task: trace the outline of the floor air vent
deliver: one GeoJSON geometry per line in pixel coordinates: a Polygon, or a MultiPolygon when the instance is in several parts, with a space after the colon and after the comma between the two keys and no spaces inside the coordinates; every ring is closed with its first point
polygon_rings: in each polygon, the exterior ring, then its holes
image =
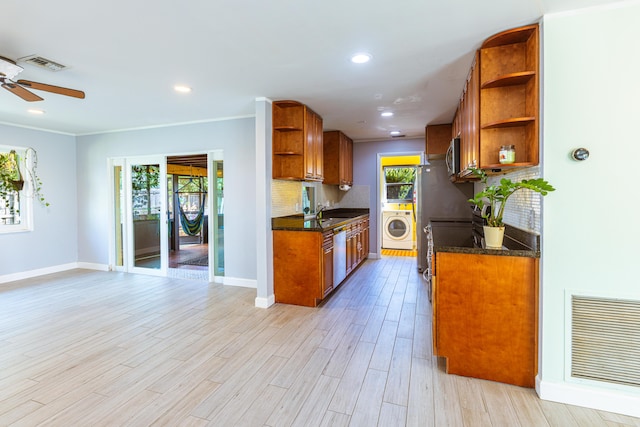
{"type": "Polygon", "coordinates": [[[573,377],[640,387],[640,301],[579,296],[572,295],[572,336],[571,369],[573,377]]]}

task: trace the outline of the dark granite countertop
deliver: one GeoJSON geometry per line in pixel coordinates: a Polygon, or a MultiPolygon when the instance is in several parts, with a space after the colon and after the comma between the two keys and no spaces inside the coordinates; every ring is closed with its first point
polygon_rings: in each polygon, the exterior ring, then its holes
{"type": "Polygon", "coordinates": [[[352,221],[369,215],[369,209],[353,209],[341,208],[337,209],[327,210],[322,213],[322,220],[316,220],[315,216],[306,218],[303,214],[272,218],[272,230],[301,231],[305,231],[320,232],[329,230],[347,224],[352,221]]]}
{"type": "Polygon", "coordinates": [[[507,225],[502,249],[489,249],[484,247],[484,239],[482,239],[482,248],[475,245],[473,239],[472,225],[471,222],[455,222],[431,221],[432,228],[434,249],[435,252],[445,252],[471,254],[479,254],[505,256],[512,256],[540,258],[539,245],[539,236],[535,234],[507,225]]]}

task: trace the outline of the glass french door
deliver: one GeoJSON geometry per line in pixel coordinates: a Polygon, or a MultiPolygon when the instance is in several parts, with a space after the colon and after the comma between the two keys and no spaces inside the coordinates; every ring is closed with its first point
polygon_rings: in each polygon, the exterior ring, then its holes
{"type": "Polygon", "coordinates": [[[209,190],[210,216],[210,230],[213,231],[212,236],[209,240],[209,259],[213,261],[213,265],[210,265],[210,280],[213,280],[213,276],[224,276],[224,173],[223,162],[221,153],[213,152],[209,155],[210,159],[210,165],[209,170],[214,172],[209,174],[209,178],[212,182],[208,186],[209,190]]]}
{"type": "Polygon", "coordinates": [[[124,179],[125,183],[125,221],[127,249],[125,259],[125,270],[130,272],[166,276],[168,264],[168,237],[166,160],[164,156],[149,156],[151,157],[130,158],[126,159],[124,179]]]}

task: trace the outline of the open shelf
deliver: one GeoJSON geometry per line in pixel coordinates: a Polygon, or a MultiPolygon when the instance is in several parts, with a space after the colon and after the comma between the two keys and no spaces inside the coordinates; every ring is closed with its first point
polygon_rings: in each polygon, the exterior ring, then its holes
{"type": "Polygon", "coordinates": [[[531,35],[535,33],[538,27],[537,24],[533,25],[522,27],[505,31],[497,34],[489,38],[483,43],[481,48],[483,49],[512,44],[521,43],[528,41],[531,35]]]}
{"type": "Polygon", "coordinates": [[[272,154],[279,155],[289,156],[294,155],[303,155],[303,153],[302,152],[288,151],[274,151],[274,153],[272,154]]]}
{"type": "Polygon", "coordinates": [[[489,170],[486,172],[500,170],[504,169],[505,170],[509,170],[523,168],[527,167],[534,166],[534,163],[530,162],[519,162],[515,163],[502,164],[502,163],[484,165],[483,168],[489,170]]]}
{"type": "Polygon", "coordinates": [[[272,127],[273,131],[272,148],[272,179],[300,180],[322,180],[322,119],[315,113],[302,103],[290,100],[274,101],[272,105],[272,127]]]}
{"type": "Polygon", "coordinates": [[[302,131],[303,129],[299,127],[293,126],[277,126],[273,128],[273,129],[277,131],[285,132],[302,131]]]}
{"type": "Polygon", "coordinates": [[[503,128],[524,126],[530,123],[535,122],[536,118],[532,116],[527,117],[518,117],[501,120],[492,122],[481,126],[481,129],[494,129],[503,128]]]}
{"type": "Polygon", "coordinates": [[[513,86],[517,85],[526,84],[530,80],[535,77],[536,74],[535,71],[525,71],[519,72],[506,74],[493,79],[486,82],[482,85],[482,89],[487,89],[500,87],[513,86]]]}
{"type": "Polygon", "coordinates": [[[278,106],[282,108],[296,107],[300,107],[304,105],[303,104],[297,101],[291,100],[283,100],[281,101],[276,101],[277,105],[278,106]]]}

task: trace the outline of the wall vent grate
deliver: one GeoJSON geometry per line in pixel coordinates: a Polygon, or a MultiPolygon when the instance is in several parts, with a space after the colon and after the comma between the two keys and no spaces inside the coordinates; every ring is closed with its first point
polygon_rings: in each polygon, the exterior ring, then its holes
{"type": "Polygon", "coordinates": [[[37,55],[31,55],[33,56],[24,57],[19,59],[18,62],[26,63],[32,65],[52,71],[57,72],[68,68],[68,67],[59,63],[37,55]]]}
{"type": "Polygon", "coordinates": [[[571,373],[573,377],[618,384],[640,387],[640,301],[582,296],[573,295],[571,303],[572,309],[571,321],[572,325],[571,338],[572,347],[571,354],[571,373]]]}

